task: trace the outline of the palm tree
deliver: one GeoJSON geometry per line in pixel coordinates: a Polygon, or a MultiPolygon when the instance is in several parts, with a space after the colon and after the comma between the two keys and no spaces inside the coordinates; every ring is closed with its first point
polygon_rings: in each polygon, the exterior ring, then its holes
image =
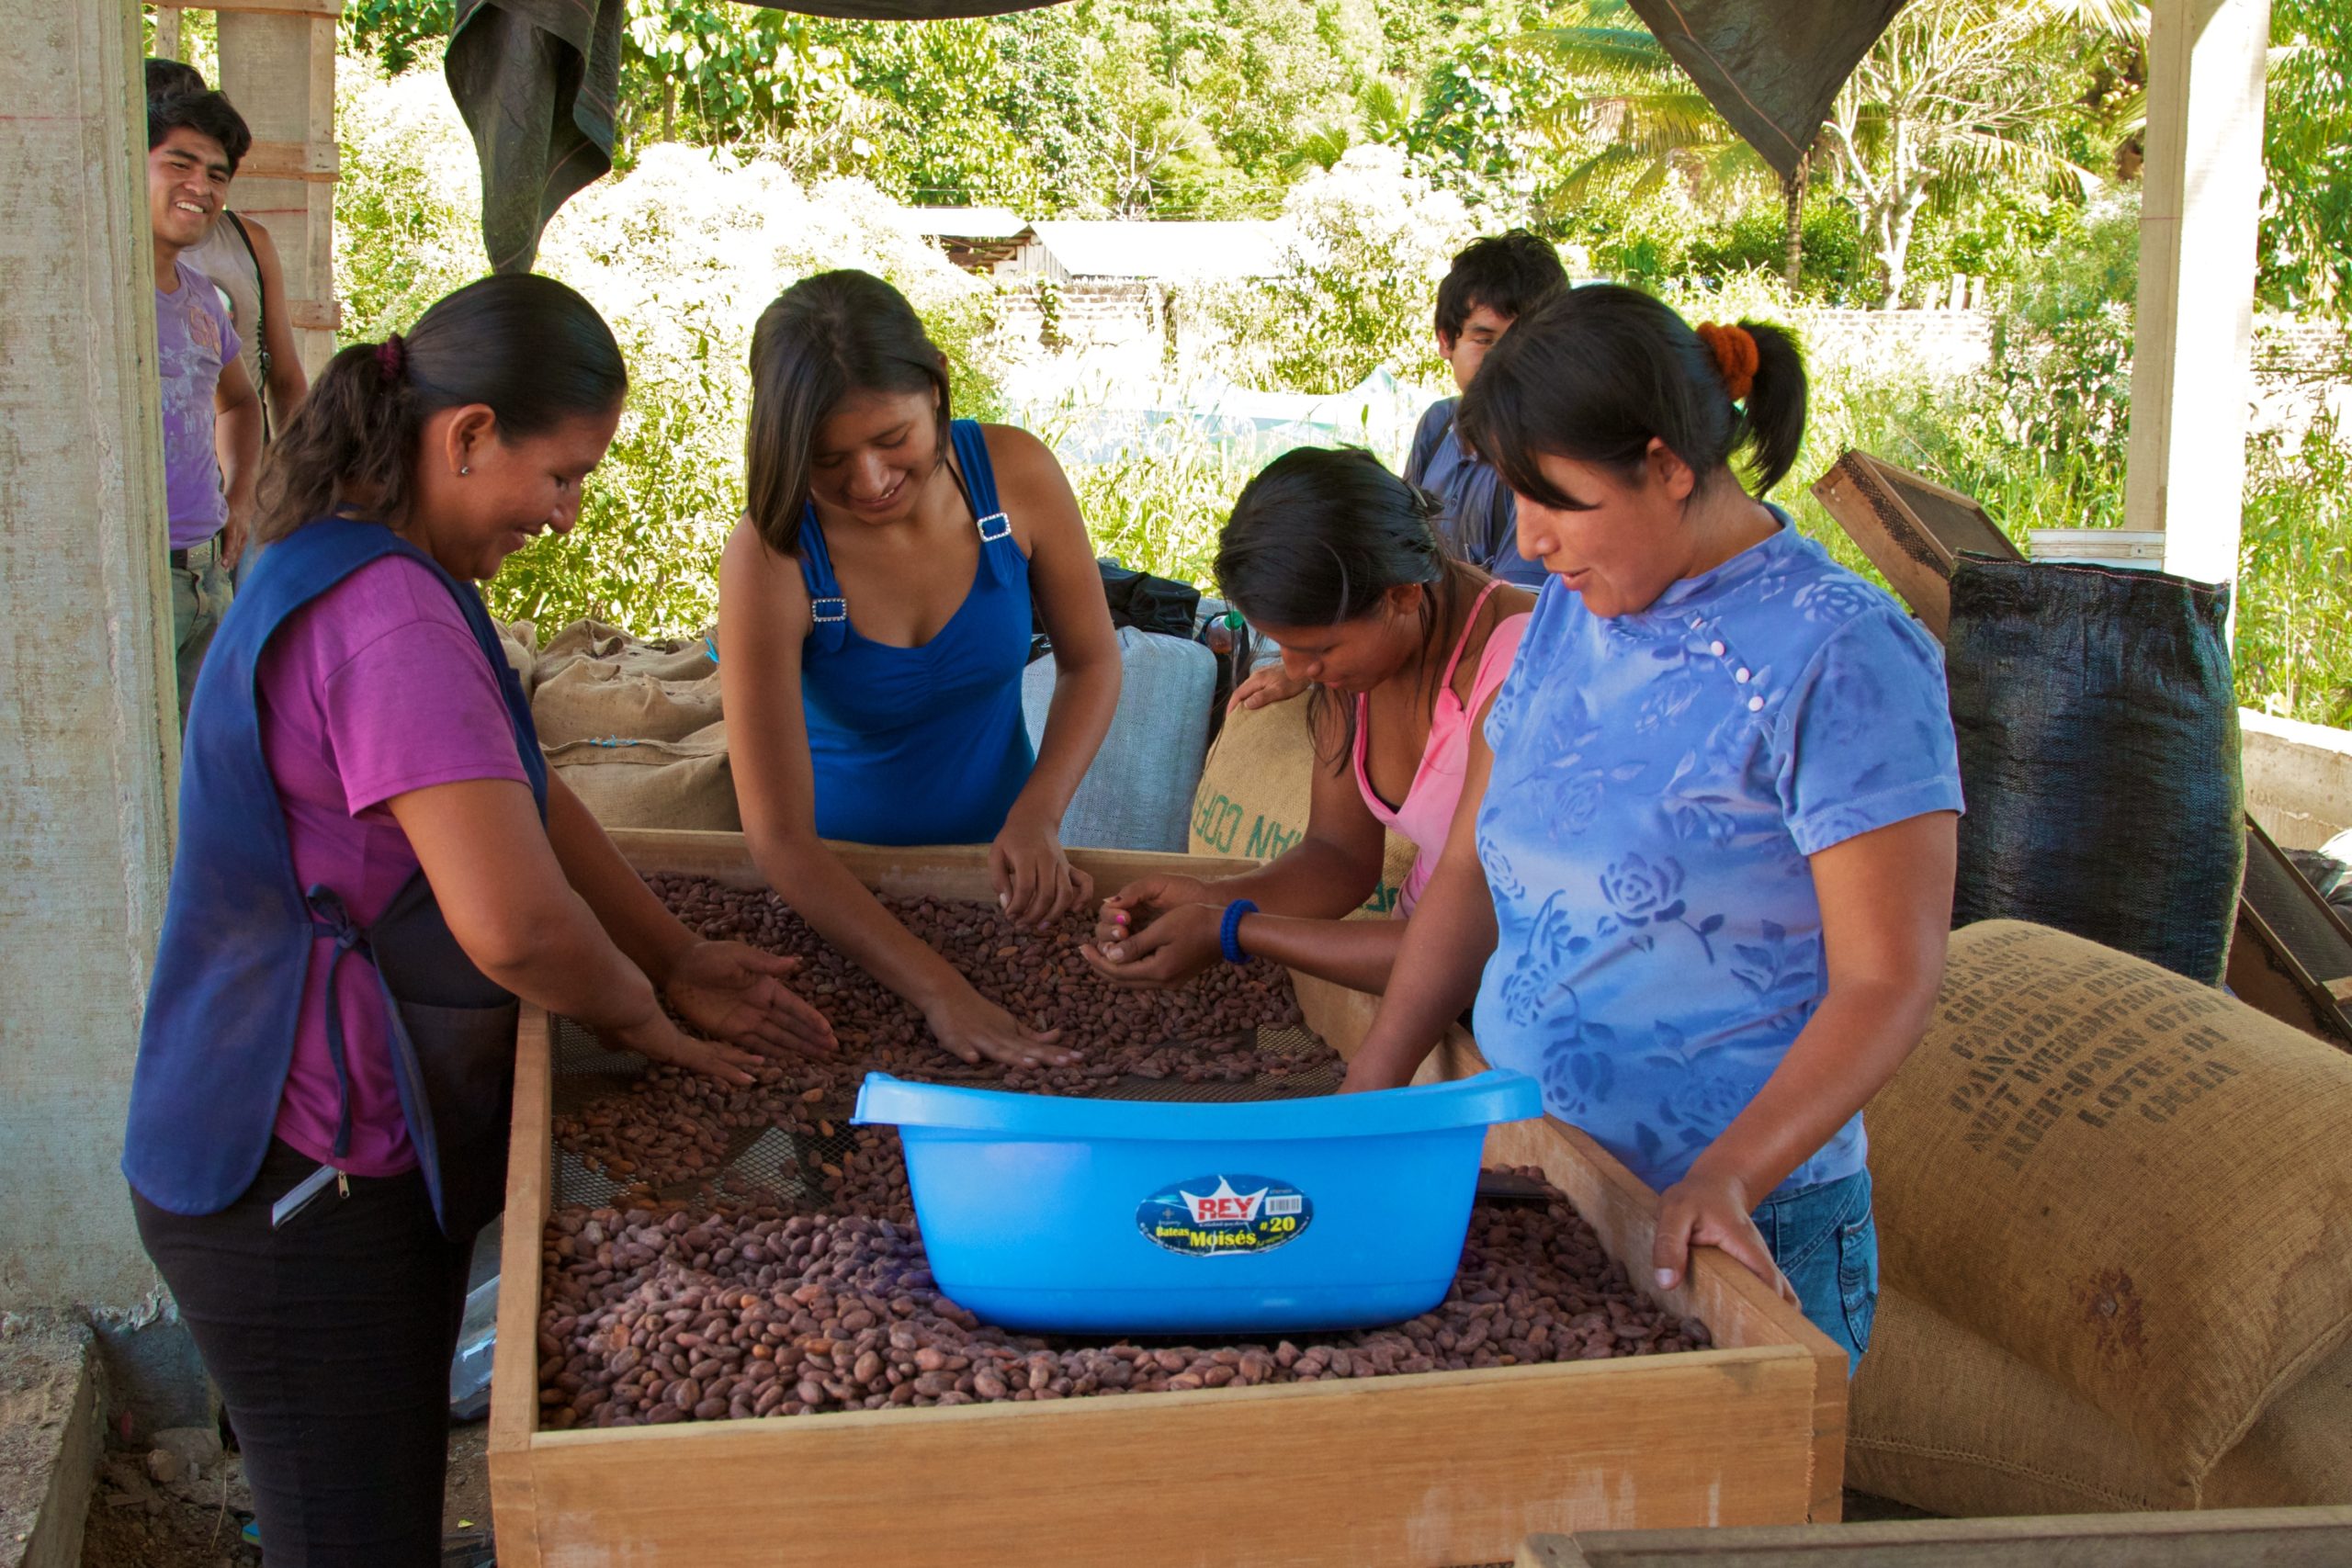
{"type": "Polygon", "coordinates": [[[1918,214],[1931,202],[1988,177],[2082,189],[2098,186],[2099,177],[2065,155],[2065,136],[2083,111],[2067,95],[2068,73],[2058,67],[2064,53],[2076,51],[2086,31],[2130,28],[2140,8],[2113,0],[1916,0],[1901,11],[1840,92],[1821,138],[1837,153],[1850,199],[1881,269],[1883,308],[1897,306],[1907,279],[1907,252],[1918,214]]]}
{"type": "Polygon", "coordinates": [[[1579,200],[1596,186],[1625,180],[1634,198],[1652,193],[1676,173],[1719,190],[1772,176],[1780,186],[1786,214],[1784,278],[1792,291],[1798,286],[1802,252],[1802,204],[1810,165],[1809,156],[1790,176],[1781,177],[1729,127],[1648,30],[1632,17],[1623,0],[1586,0],[1583,23],[1532,29],[1521,36],[1519,46],[1539,51],[1583,86],[1568,95],[1539,123],[1557,141],[1601,136],[1603,144],[1565,173],[1550,195],[1555,209],[1579,200]]]}

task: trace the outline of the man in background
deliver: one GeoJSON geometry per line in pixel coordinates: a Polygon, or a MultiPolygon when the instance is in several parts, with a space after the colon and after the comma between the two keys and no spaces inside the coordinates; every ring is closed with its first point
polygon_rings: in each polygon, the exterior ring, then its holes
{"type": "MultiPolygon", "coordinates": [[[[1514,496],[1494,468],[1454,432],[1459,395],[1432,403],[1418,424],[1403,474],[1407,481],[1437,494],[1443,506],[1436,524],[1441,547],[1450,555],[1514,584],[1539,590],[1548,575],[1541,562],[1523,559],[1517,550],[1514,496]]],[[[1551,244],[1525,230],[1476,240],[1457,254],[1438,292],[1435,315],[1437,343],[1460,390],[1466,392],[1487,355],[1518,318],[1570,285],[1565,269],[1551,244]]],[[[1261,665],[1236,687],[1227,708],[1256,708],[1294,698],[1307,688],[1276,661],[1261,665]]]]}
{"type": "Polygon", "coordinates": [[[228,573],[242,547],[260,457],[262,410],[254,387],[238,357],[242,343],[211,282],[183,256],[203,242],[252,138],[244,122],[220,94],[176,92],[149,102],[148,192],[153,250],[171,572],[179,699],[183,724],[198,670],[232,593],[228,573]]]}
{"type": "MultiPolygon", "coordinates": [[[[1460,391],[1466,392],[1486,355],[1517,319],[1569,285],[1565,269],[1550,243],[1522,229],[1478,240],[1458,253],[1438,292],[1435,314],[1436,341],[1460,391]]],[[[1453,429],[1459,396],[1432,403],[1419,421],[1405,468],[1404,479],[1437,494],[1445,502],[1438,531],[1448,553],[1508,581],[1540,590],[1546,574],[1542,563],[1522,558],[1516,548],[1515,500],[1490,463],[1466,445],[1453,429]]]]}

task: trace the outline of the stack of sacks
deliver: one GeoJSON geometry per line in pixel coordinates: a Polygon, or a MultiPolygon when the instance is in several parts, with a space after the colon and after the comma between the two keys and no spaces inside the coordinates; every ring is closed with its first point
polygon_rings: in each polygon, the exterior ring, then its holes
{"type": "Polygon", "coordinates": [[[2158,966],[2042,927],[1993,920],[1954,933],[1944,988],[1923,1044],[1866,1112],[1883,1254],[1883,1296],[1850,1404],[1847,1484],[1943,1515],[1966,1516],[2352,1503],[2352,1056],[2158,966]]]}
{"type": "Polygon", "coordinates": [[[740,820],[728,759],[718,670],[704,638],[650,643],[594,621],[581,621],[565,629],[537,653],[529,686],[534,719],[551,766],[606,828],[737,829],[740,820]]]}

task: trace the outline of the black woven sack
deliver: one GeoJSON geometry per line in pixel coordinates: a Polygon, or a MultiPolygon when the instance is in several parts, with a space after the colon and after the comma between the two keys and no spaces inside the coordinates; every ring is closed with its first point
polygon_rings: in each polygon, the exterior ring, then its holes
{"type": "Polygon", "coordinates": [[[2142,957],[2211,986],[2222,983],[2245,860],[2240,736],[2226,632],[2229,589],[2159,573],[1962,556],[1953,577],[1947,652],[1948,681],[1967,809],[1961,824],[1954,926],[2002,917],[2049,925],[2142,957]]]}

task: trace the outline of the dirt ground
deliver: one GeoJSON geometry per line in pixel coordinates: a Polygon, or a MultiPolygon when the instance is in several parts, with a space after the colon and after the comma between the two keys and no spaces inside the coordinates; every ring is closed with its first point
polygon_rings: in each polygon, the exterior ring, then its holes
{"type": "MultiPolygon", "coordinates": [[[[161,1485],[152,1479],[142,1450],[109,1449],[89,1506],[82,1568],[254,1568],[263,1562],[259,1551],[241,1540],[240,1530],[251,1515],[251,1499],[234,1453],[161,1485]]],[[[451,1429],[444,1536],[489,1531],[490,1522],[486,1463],[486,1425],[478,1423],[451,1429]]]]}

